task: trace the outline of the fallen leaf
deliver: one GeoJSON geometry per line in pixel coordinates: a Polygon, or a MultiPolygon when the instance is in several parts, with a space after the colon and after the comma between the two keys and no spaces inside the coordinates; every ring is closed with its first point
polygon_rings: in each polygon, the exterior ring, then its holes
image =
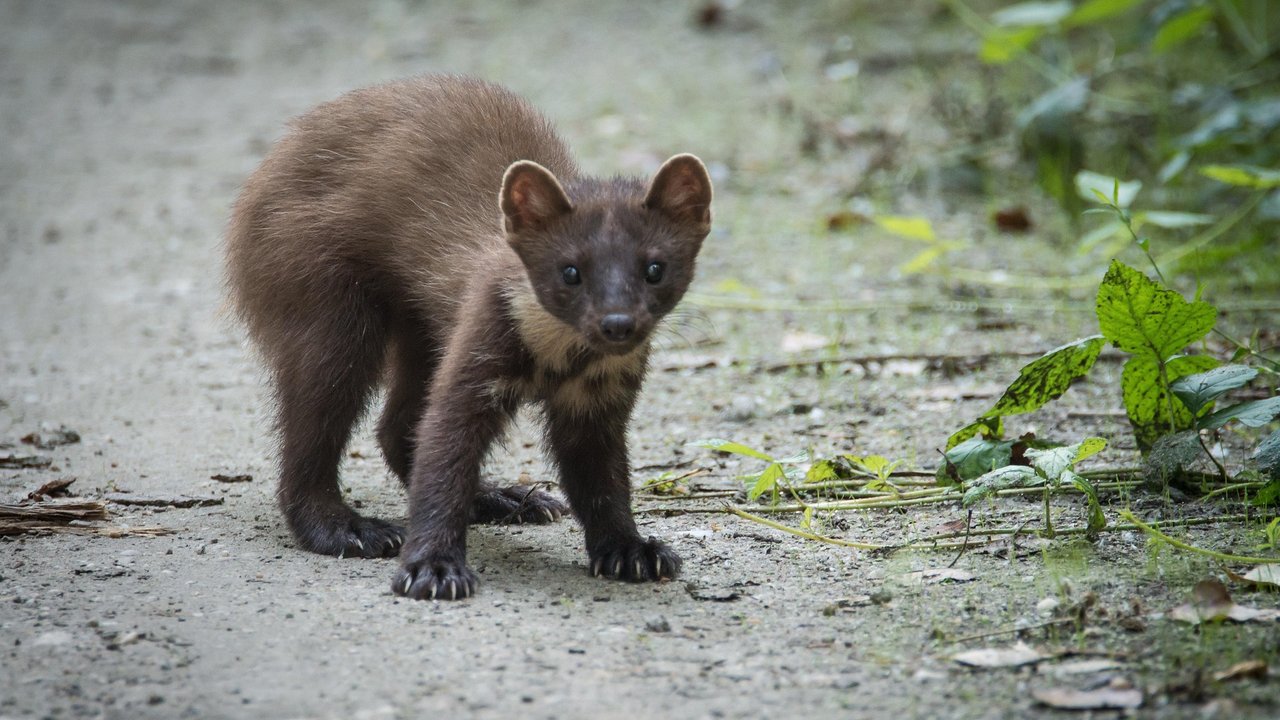
{"type": "Polygon", "coordinates": [[[209,477],[216,481],[226,483],[239,483],[250,482],[253,480],[253,476],[249,474],[215,474],[209,477]]]}
{"type": "Polygon", "coordinates": [[[1143,700],[1143,692],[1135,688],[1122,688],[1104,687],[1091,690],[1078,690],[1070,688],[1058,688],[1036,689],[1032,691],[1032,696],[1039,702],[1051,708],[1073,710],[1128,709],[1141,707],[1143,700]]]}
{"type": "Polygon", "coordinates": [[[997,229],[1006,232],[1025,232],[1031,229],[1032,223],[1026,208],[1021,206],[997,210],[993,215],[993,221],[997,229]]]}
{"type": "Polygon", "coordinates": [[[1018,667],[1042,661],[1052,656],[1040,652],[1031,648],[1024,643],[1020,642],[1013,646],[1004,648],[985,648],[961,652],[952,656],[953,660],[961,664],[974,667],[993,668],[1005,668],[1018,667]]]}
{"type": "Polygon", "coordinates": [[[1280,565],[1275,564],[1259,565],[1242,576],[1246,580],[1259,586],[1280,587],[1280,565]]]}
{"type": "Polygon", "coordinates": [[[1266,679],[1268,672],[1268,666],[1265,661],[1257,660],[1250,660],[1237,663],[1228,668],[1213,675],[1214,681],[1221,682],[1243,679],[1266,679]]]}
{"type": "Polygon", "coordinates": [[[870,222],[870,218],[863,214],[848,210],[842,210],[828,216],[826,222],[828,231],[833,232],[843,231],[852,227],[870,222]]]}
{"type": "Polygon", "coordinates": [[[1258,609],[1239,605],[1233,602],[1225,586],[1216,579],[1201,580],[1193,589],[1191,601],[1172,609],[1168,614],[1171,619],[1195,625],[1205,622],[1214,622],[1226,620],[1237,622],[1268,622],[1280,619],[1280,609],[1258,609]]]}
{"type": "Polygon", "coordinates": [[[1014,558],[1028,557],[1041,554],[1050,543],[1047,539],[1028,534],[1021,536],[999,538],[983,545],[974,551],[978,553],[988,554],[1001,559],[1008,559],[1012,551],[1014,558]]]}
{"type": "Polygon", "coordinates": [[[1049,667],[1040,668],[1041,672],[1052,674],[1056,676],[1065,676],[1091,674],[1119,669],[1121,665],[1116,661],[1108,659],[1089,659],[1083,660],[1066,662],[1049,667]]]}
{"type": "Polygon", "coordinates": [[[698,26],[704,29],[712,29],[722,24],[724,20],[725,9],[722,4],[713,0],[702,5],[697,11],[695,17],[695,21],[698,26]]]}
{"type": "Polygon", "coordinates": [[[934,568],[906,573],[905,577],[921,584],[962,583],[974,581],[977,577],[968,571],[952,568],[934,568]]]}

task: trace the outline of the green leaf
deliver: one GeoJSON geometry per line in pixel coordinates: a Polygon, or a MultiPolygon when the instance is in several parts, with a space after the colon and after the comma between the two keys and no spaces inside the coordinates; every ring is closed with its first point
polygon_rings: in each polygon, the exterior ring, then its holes
{"type": "Polygon", "coordinates": [[[960,242],[939,242],[926,248],[916,255],[906,263],[899,267],[899,271],[905,275],[917,274],[924,271],[946,253],[965,248],[965,244],[960,242]]]}
{"type": "Polygon", "coordinates": [[[1157,361],[1165,360],[1195,341],[1204,337],[1214,326],[1217,314],[1216,307],[1202,301],[1188,302],[1178,293],[1165,288],[1142,273],[1114,259],[1099,288],[1096,301],[1097,314],[1102,333],[1121,350],[1157,361]]]}
{"type": "Polygon", "coordinates": [[[1068,469],[1061,479],[1069,482],[1083,493],[1087,497],[1088,513],[1088,518],[1086,530],[1089,534],[1097,533],[1106,527],[1106,519],[1101,507],[1096,489],[1088,480],[1073,472],[1068,469]]]}
{"type": "Polygon", "coordinates": [[[1260,488],[1253,501],[1253,505],[1266,506],[1280,504],[1280,477],[1275,477],[1264,486],[1260,488]]]}
{"type": "Polygon", "coordinates": [[[1074,445],[1043,449],[1028,449],[1024,452],[1031,464],[1044,478],[1056,484],[1072,471],[1076,463],[1097,453],[1106,447],[1107,443],[1103,438],[1092,437],[1074,445]]]}
{"type": "Polygon", "coordinates": [[[772,463],[774,458],[764,453],[739,443],[720,439],[705,439],[687,443],[690,445],[718,451],[746,456],[772,463]]]}
{"type": "MultiPolygon", "coordinates": [[[[1193,417],[1185,405],[1171,394],[1160,376],[1160,363],[1149,355],[1135,355],[1126,362],[1122,371],[1121,383],[1125,408],[1137,441],[1138,448],[1145,453],[1161,435],[1193,427],[1193,417]]],[[[1168,382],[1190,374],[1210,369],[1218,364],[1217,360],[1209,356],[1178,356],[1164,365],[1168,382]]]]}
{"type": "Polygon", "coordinates": [[[1003,422],[1001,417],[992,417],[990,418],[980,418],[956,431],[948,439],[946,449],[949,451],[968,439],[982,435],[992,438],[999,438],[1003,436],[1003,422]]]}
{"type": "Polygon", "coordinates": [[[1038,129],[1060,137],[1064,131],[1069,131],[1073,118],[1084,110],[1087,104],[1089,95],[1089,78],[1085,76],[1074,76],[1040,95],[1020,111],[1015,119],[1015,123],[1020,131],[1032,131],[1038,129]]]}
{"type": "Polygon", "coordinates": [[[980,437],[972,437],[949,450],[945,454],[946,464],[939,471],[939,479],[944,481],[948,477],[963,482],[980,476],[997,468],[1008,465],[1012,458],[1012,449],[1017,440],[990,440],[980,437]],[[954,469],[955,477],[947,475],[945,470],[954,469]]]}
{"type": "Polygon", "coordinates": [[[1094,455],[1100,452],[1106,448],[1108,443],[1106,439],[1098,437],[1091,437],[1073,446],[1077,448],[1076,456],[1072,462],[1073,467],[1077,463],[1094,455]]]}
{"type": "Polygon", "coordinates": [[[1277,430],[1261,442],[1250,459],[1251,463],[1263,474],[1270,477],[1274,480],[1280,481],[1280,430],[1277,430]]]}
{"type": "Polygon", "coordinates": [[[968,484],[962,499],[962,506],[968,507],[999,490],[1017,487],[1033,487],[1044,484],[1045,480],[1033,468],[1019,465],[1007,465],[995,469],[977,478],[973,482],[968,484]]]}
{"type": "Polygon", "coordinates": [[[1043,28],[1033,26],[1014,28],[996,28],[985,35],[979,53],[979,58],[986,63],[996,65],[1008,63],[1022,53],[1043,34],[1043,28]]]}
{"type": "Polygon", "coordinates": [[[882,478],[889,474],[901,464],[901,461],[890,461],[885,457],[878,455],[870,455],[852,460],[868,472],[882,478]]]}
{"type": "Polygon", "coordinates": [[[929,219],[921,217],[891,216],[878,216],[874,218],[874,222],[886,231],[905,238],[932,243],[937,239],[929,219]]]}
{"type": "Polygon", "coordinates": [[[1227,184],[1258,189],[1269,189],[1280,187],[1280,170],[1275,170],[1245,165],[1212,165],[1203,167],[1200,171],[1203,175],[1227,184]]]}
{"type": "Polygon", "coordinates": [[[1257,376],[1257,370],[1241,365],[1225,365],[1205,372],[1182,377],[1170,384],[1170,389],[1187,407],[1193,415],[1198,415],[1203,408],[1225,392],[1245,385],[1257,376]]]}
{"type": "Polygon", "coordinates": [[[1135,224],[1148,224],[1167,229],[1180,229],[1211,224],[1215,219],[1212,215],[1184,212],[1149,210],[1136,213],[1134,217],[1135,224]]]}
{"type": "Polygon", "coordinates": [[[992,21],[994,25],[1001,27],[1050,26],[1056,24],[1071,15],[1073,11],[1072,3],[1066,0],[1024,2],[1006,7],[992,14],[992,21]]]}
{"type": "Polygon", "coordinates": [[[1106,341],[1104,337],[1095,335],[1056,348],[1029,363],[1020,370],[1019,375],[983,417],[1004,416],[1031,412],[1058,397],[1068,389],[1072,381],[1084,375],[1092,368],[1106,341]]]}
{"type": "Polygon", "coordinates": [[[1083,214],[1094,214],[1103,213],[1111,215],[1111,220],[1088,232],[1080,239],[1077,249],[1079,255],[1086,255],[1103,242],[1123,236],[1127,244],[1128,235],[1123,224],[1114,218],[1114,212],[1107,208],[1094,208],[1087,211],[1083,214]]]}
{"type": "Polygon", "coordinates": [[[763,494],[776,491],[777,482],[785,477],[785,473],[781,465],[777,463],[771,463],[760,475],[755,477],[755,481],[748,493],[748,498],[753,501],[759,498],[763,494]]]}
{"type": "Polygon", "coordinates": [[[1078,195],[1087,201],[1096,201],[1105,204],[1114,204],[1121,208],[1129,207],[1142,187],[1142,182],[1138,180],[1122,182],[1115,178],[1086,170],[1081,170],[1075,176],[1074,181],[1078,195]]]}
{"type": "Polygon", "coordinates": [[[816,483],[843,479],[842,466],[833,460],[823,459],[813,464],[806,473],[804,480],[807,483],[816,483]]]}
{"type": "Polygon", "coordinates": [[[1022,368],[1017,379],[1010,384],[996,403],[977,420],[952,434],[947,443],[948,450],[981,432],[998,438],[1003,432],[1003,416],[1031,412],[1058,397],[1068,389],[1072,381],[1088,373],[1106,343],[1106,337],[1092,336],[1053,349],[1022,368]]]}
{"type": "Polygon", "coordinates": [[[1241,403],[1215,412],[1199,420],[1197,426],[1202,429],[1216,429],[1221,427],[1231,420],[1236,420],[1250,427],[1262,427],[1280,415],[1280,395],[1269,398],[1241,403]]]}
{"type": "Polygon", "coordinates": [[[1213,8],[1207,5],[1201,5],[1179,14],[1175,15],[1161,25],[1152,42],[1153,49],[1158,53],[1166,52],[1194,36],[1204,26],[1213,18],[1214,12],[1213,8]]]}
{"type": "Polygon", "coordinates": [[[1173,155],[1161,168],[1157,176],[1158,181],[1162,184],[1167,184],[1179,175],[1184,170],[1191,160],[1191,153],[1184,150],[1173,155]]]}
{"type": "Polygon", "coordinates": [[[1093,23],[1122,13],[1139,4],[1143,0],[1089,0],[1082,4],[1069,16],[1063,22],[1064,27],[1077,27],[1093,23]]]}

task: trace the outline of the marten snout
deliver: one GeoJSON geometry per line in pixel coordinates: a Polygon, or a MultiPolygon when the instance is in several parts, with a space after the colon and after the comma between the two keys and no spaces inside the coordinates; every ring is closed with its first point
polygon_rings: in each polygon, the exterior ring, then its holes
{"type": "Polygon", "coordinates": [[[636,324],[635,319],[632,315],[623,313],[612,313],[604,316],[601,322],[601,331],[606,340],[613,342],[622,342],[630,339],[634,332],[636,324]]]}

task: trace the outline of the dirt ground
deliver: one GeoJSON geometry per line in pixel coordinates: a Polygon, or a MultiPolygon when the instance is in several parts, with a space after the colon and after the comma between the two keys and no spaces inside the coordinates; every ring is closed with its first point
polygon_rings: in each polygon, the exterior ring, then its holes
{"type": "MultiPolygon", "coordinates": [[[[952,155],[947,121],[981,98],[971,37],[939,20],[934,3],[739,3],[700,24],[696,4],[567,2],[63,2],[0,0],[0,454],[48,456],[50,467],[0,469],[0,500],[14,502],[49,480],[73,477],[76,495],[195,496],[217,503],[188,508],[111,505],[113,527],[165,527],[167,536],[114,538],[69,534],[0,537],[0,718],[296,718],[527,717],[533,718],[1024,717],[1041,712],[1034,690],[1134,685],[1145,697],[1137,717],[1277,717],[1280,701],[1276,675],[1229,684],[1207,678],[1241,660],[1280,661],[1276,623],[1193,629],[1164,617],[1198,580],[1222,569],[1197,557],[1150,550],[1143,536],[1118,532],[1003,558],[971,551],[954,562],[967,581],[930,583],[912,571],[947,568],[954,553],[876,554],[814,543],[715,512],[719,502],[637,497],[642,531],[668,539],[686,561],[683,578],[658,585],[626,585],[589,578],[576,524],[473,528],[468,552],[482,580],[478,598],[456,603],[404,601],[388,591],[395,561],[335,560],[297,551],[273,505],[275,459],[261,373],[223,307],[219,241],[234,193],[290,117],[349,88],[424,71],[470,72],[511,86],[546,111],[593,173],[649,173],[669,154],[690,150],[707,160],[717,184],[716,229],[706,245],[694,295],[664,338],[632,431],[637,484],[668,469],[706,469],[692,484],[703,492],[741,488],[734,476],[760,467],[687,445],[720,436],[778,453],[878,453],[931,469],[948,433],[983,409],[1020,366],[1016,357],[957,367],[917,359],[764,372],[762,366],[822,352],[859,356],[1041,351],[1094,331],[1087,298],[1101,267],[1061,256],[1061,227],[1033,189],[1000,178],[974,179],[952,155]],[[863,224],[828,233],[827,220],[849,210],[930,216],[942,236],[968,239],[962,264],[1016,280],[1048,266],[1083,289],[1058,293],[1013,281],[997,287],[896,271],[915,248],[863,224]],[[1053,658],[1018,668],[973,670],[951,659],[960,650],[1011,645],[1019,637],[1053,658]],[[1015,242],[991,229],[989,212],[1010,202],[1047,219],[1015,242]],[[19,438],[61,424],[78,431],[81,442],[38,451],[19,438]],[[1085,625],[1041,625],[1081,603],[1091,603],[1085,625]],[[211,479],[216,474],[253,476],[234,485],[211,479]]],[[[1116,398],[1118,366],[1103,359],[1095,380],[1025,424],[1066,441],[1097,433],[1113,439],[1107,464],[1134,460],[1116,398]]],[[[351,500],[371,514],[403,519],[404,498],[365,427],[350,447],[343,475],[351,500]]],[[[905,539],[965,518],[954,507],[851,513],[826,520],[825,532],[855,540],[905,539]]],[[[493,478],[550,479],[528,417],[486,469],[493,478]]],[[[1260,536],[1253,527],[1185,529],[1183,537],[1224,549],[1249,552],[1260,536]]],[[[1038,499],[984,508],[985,522],[1035,521],[1038,499]]],[[[1185,512],[1137,492],[1125,502],[1148,515],[1185,512]]],[[[1280,605],[1276,595],[1236,590],[1238,602],[1269,609],[1280,605]]],[[[1076,503],[1055,505],[1063,524],[1080,519],[1076,503]]]]}

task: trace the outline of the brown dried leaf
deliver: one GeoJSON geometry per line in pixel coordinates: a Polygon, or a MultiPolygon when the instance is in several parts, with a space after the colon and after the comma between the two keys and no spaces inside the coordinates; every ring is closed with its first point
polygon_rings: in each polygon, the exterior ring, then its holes
{"type": "Polygon", "coordinates": [[[209,477],[211,479],[219,482],[228,483],[239,483],[250,482],[253,480],[253,476],[249,474],[215,474],[209,477]]]}
{"type": "Polygon", "coordinates": [[[1266,679],[1268,672],[1268,664],[1261,660],[1251,660],[1237,663],[1228,668],[1213,675],[1214,681],[1221,682],[1245,679],[1266,679]]]}
{"type": "Polygon", "coordinates": [[[826,222],[828,231],[833,232],[843,231],[855,226],[865,224],[871,222],[871,219],[866,215],[848,210],[842,210],[828,216],[826,222]]]}
{"type": "Polygon", "coordinates": [[[1026,207],[1018,206],[997,210],[993,215],[993,222],[1000,231],[1021,233],[1030,230],[1033,225],[1026,207]]]}

